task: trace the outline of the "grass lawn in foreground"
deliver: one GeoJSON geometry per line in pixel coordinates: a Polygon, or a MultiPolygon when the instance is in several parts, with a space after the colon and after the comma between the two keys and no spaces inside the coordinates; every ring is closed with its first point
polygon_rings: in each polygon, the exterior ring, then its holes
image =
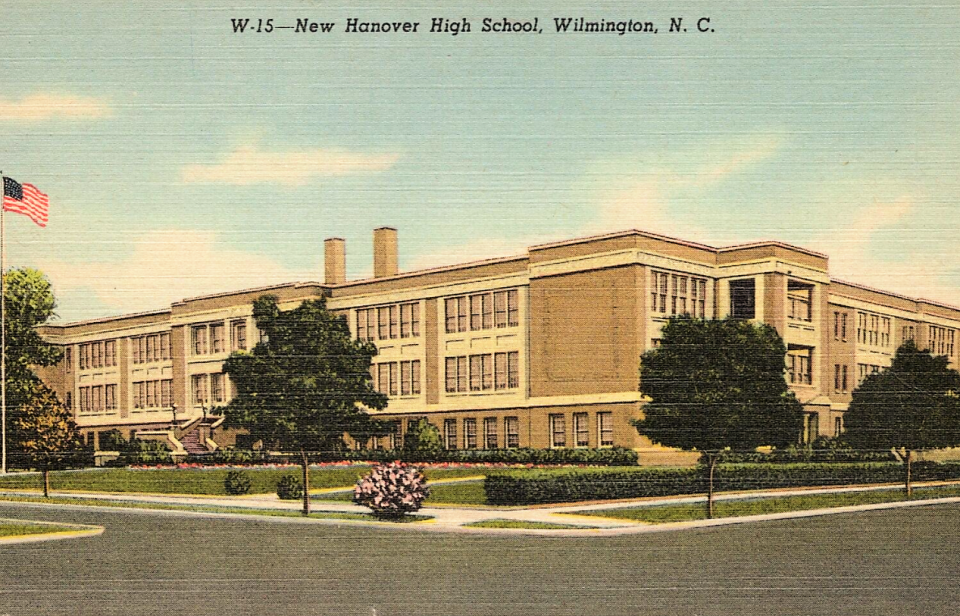
{"type": "Polygon", "coordinates": [[[504,519],[489,519],[462,525],[465,527],[480,528],[524,529],[551,530],[567,530],[572,529],[595,528],[587,526],[568,524],[559,524],[555,523],[504,519]]]}
{"type": "Polygon", "coordinates": [[[74,531],[78,529],[64,526],[40,524],[32,524],[28,522],[16,522],[0,521],[0,537],[8,537],[28,535],[47,534],[62,532],[74,531]]]}
{"type": "MultiPolygon", "coordinates": [[[[424,503],[425,505],[448,504],[475,505],[483,505],[487,504],[483,481],[465,481],[461,482],[435,485],[430,486],[431,495],[424,503]]],[[[353,491],[345,491],[313,495],[312,500],[324,500],[340,502],[353,502],[353,491]]]]}
{"type": "MultiPolygon", "coordinates": [[[[125,509],[141,509],[187,511],[207,513],[223,513],[256,515],[278,517],[303,517],[299,510],[262,509],[243,507],[235,507],[149,503],[104,500],[91,498],[57,497],[46,498],[40,497],[0,496],[0,501],[107,507],[125,509]]],[[[368,521],[382,521],[369,513],[360,513],[329,511],[312,511],[309,517],[319,519],[334,519],[368,521]]],[[[410,514],[396,521],[400,523],[420,522],[432,519],[432,516],[410,514]]]]}
{"type": "MultiPolygon", "coordinates": [[[[714,502],[714,518],[737,517],[776,513],[904,501],[908,500],[902,489],[891,489],[856,492],[800,495],[779,497],[737,500],[719,500],[714,502]]],[[[585,511],[580,511],[576,514],[637,521],[655,524],[701,520],[706,519],[704,502],[686,504],[585,511]]],[[[928,488],[914,488],[913,500],[922,500],[960,496],[960,485],[928,488]]]]}
{"type": "MultiPolygon", "coordinates": [[[[213,469],[97,469],[57,472],[51,473],[51,485],[53,490],[75,490],[105,492],[127,492],[173,494],[225,495],[224,480],[230,469],[217,468],[213,469]]],[[[311,468],[310,473],[310,489],[317,489],[353,486],[359,478],[369,472],[369,466],[311,468]]],[[[283,476],[292,475],[300,479],[301,470],[295,467],[280,469],[241,469],[251,481],[251,494],[262,494],[275,493],[277,483],[283,476]]],[[[42,489],[42,474],[13,474],[0,477],[0,489],[42,489]]],[[[425,470],[428,480],[473,476],[484,473],[482,469],[468,468],[444,468],[425,470]]]]}

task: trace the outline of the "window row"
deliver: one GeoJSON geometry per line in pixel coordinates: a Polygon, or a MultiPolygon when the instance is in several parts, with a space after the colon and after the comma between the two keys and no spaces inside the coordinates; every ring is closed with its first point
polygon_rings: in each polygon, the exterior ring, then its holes
{"type": "Polygon", "coordinates": [[[858,383],[862,383],[869,375],[880,373],[884,369],[882,366],[869,364],[858,364],[858,383]]]}
{"type": "Polygon", "coordinates": [[[173,406],[172,391],[172,386],[173,382],[170,378],[161,380],[139,381],[132,383],[133,405],[133,409],[169,409],[173,406]]]}
{"type": "Polygon", "coordinates": [[[421,362],[417,360],[379,363],[371,365],[371,372],[376,390],[389,396],[404,395],[419,395],[421,391],[421,362]]]}
{"type": "Polygon", "coordinates": [[[222,373],[212,373],[208,374],[199,374],[191,376],[191,398],[194,406],[201,405],[207,405],[213,403],[222,403],[226,401],[225,378],[222,373]]]}
{"type": "MultiPolygon", "coordinates": [[[[549,425],[550,447],[555,448],[567,447],[568,440],[566,416],[562,414],[550,414],[548,419],[549,425]]],[[[573,421],[571,441],[575,447],[588,447],[590,443],[589,413],[573,413],[572,417],[573,421]]],[[[598,412],[596,423],[597,442],[601,448],[614,445],[613,417],[611,412],[598,412]]]]}
{"type": "Polygon", "coordinates": [[[953,357],[954,353],[955,330],[948,328],[930,325],[930,337],[929,346],[932,354],[953,357]]]}
{"type": "MultiPolygon", "coordinates": [[[[227,351],[226,327],[223,322],[191,326],[191,351],[193,355],[205,355],[222,353],[227,351]]],[[[235,320],[230,323],[230,336],[229,345],[231,351],[243,351],[248,349],[247,326],[246,320],[235,320]]]]}
{"type": "Polygon", "coordinates": [[[681,314],[689,314],[696,318],[706,318],[706,279],[698,278],[681,274],[670,274],[653,271],[651,285],[651,311],[654,313],[676,315],[681,314]]]}
{"type": "Polygon", "coordinates": [[[80,413],[97,413],[111,411],[117,409],[117,384],[109,384],[107,385],[85,386],[79,388],[79,395],[78,397],[80,413]]]}
{"type": "Polygon", "coordinates": [[[133,364],[138,364],[169,360],[171,359],[171,339],[169,333],[161,333],[134,337],[130,339],[131,347],[131,360],[133,364]]]}
{"type": "Polygon", "coordinates": [[[453,357],[446,357],[446,393],[460,393],[470,391],[482,391],[511,389],[519,387],[519,352],[513,352],[453,357]]]}
{"type": "Polygon", "coordinates": [[[916,340],[916,329],[914,325],[904,325],[902,328],[902,337],[901,344],[909,340],[916,340]]]}
{"type": "Polygon", "coordinates": [[[514,290],[480,293],[445,299],[445,333],[456,333],[519,326],[519,295],[518,290],[514,290]]]}
{"type": "Polygon", "coordinates": [[[847,314],[844,312],[834,311],[834,339],[840,341],[847,341],[847,314]]]}
{"type": "Polygon", "coordinates": [[[812,384],[811,348],[792,348],[787,351],[786,360],[787,374],[788,382],[792,384],[812,384]]]}
{"type": "Polygon", "coordinates": [[[79,345],[79,367],[81,370],[94,368],[113,367],[117,366],[116,340],[103,341],[90,343],[84,343],[79,345]]]}
{"type": "Polygon", "coordinates": [[[835,364],[834,379],[835,377],[834,387],[835,393],[846,393],[848,390],[848,365],[835,364]]]}
{"type": "Polygon", "coordinates": [[[519,418],[514,416],[503,417],[503,441],[500,440],[500,421],[495,417],[489,417],[483,418],[482,433],[478,435],[478,426],[476,418],[463,418],[462,423],[463,431],[462,446],[458,432],[459,421],[455,419],[444,419],[443,434],[445,449],[452,450],[461,448],[468,449],[478,449],[481,444],[483,449],[496,449],[501,447],[516,448],[520,446],[520,433],[519,418]]]}
{"type": "Polygon", "coordinates": [[[357,309],[356,314],[356,331],[358,339],[366,341],[416,337],[420,337],[420,306],[418,302],[409,303],[373,308],[357,309]]]}
{"type": "Polygon", "coordinates": [[[861,344],[873,346],[889,347],[891,343],[891,318],[874,314],[857,311],[857,341],[861,344]]]}

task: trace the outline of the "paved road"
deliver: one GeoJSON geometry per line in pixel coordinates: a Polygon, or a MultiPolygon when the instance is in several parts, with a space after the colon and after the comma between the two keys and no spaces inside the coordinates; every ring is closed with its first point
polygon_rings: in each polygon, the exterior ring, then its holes
{"type": "Polygon", "coordinates": [[[0,547],[0,614],[181,615],[341,614],[350,615],[489,615],[538,614],[565,615],[649,614],[718,615],[784,614],[797,615],[958,614],[960,604],[960,505],[943,505],[647,535],[604,538],[555,538],[451,535],[273,521],[227,520],[130,511],[64,511],[1,503],[0,516],[105,525],[105,534],[95,538],[0,547]]]}

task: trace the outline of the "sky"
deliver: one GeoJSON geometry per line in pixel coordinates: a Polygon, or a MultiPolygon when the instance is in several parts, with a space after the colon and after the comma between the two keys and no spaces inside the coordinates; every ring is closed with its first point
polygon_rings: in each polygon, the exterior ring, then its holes
{"type": "Polygon", "coordinates": [[[346,238],[348,278],[367,277],[372,271],[372,228],[385,225],[398,227],[401,271],[521,253],[531,244],[635,228],[718,246],[775,239],[829,254],[832,277],[960,305],[960,37],[960,7],[956,3],[768,2],[479,2],[409,3],[402,10],[381,2],[184,3],[8,2],[0,41],[0,171],[18,181],[32,183],[50,196],[50,225],[42,230],[24,217],[6,214],[6,267],[38,267],[52,279],[62,322],[163,308],[184,297],[284,282],[323,280],[323,238],[346,238]],[[653,21],[658,33],[557,34],[553,18],[653,21]],[[336,22],[331,33],[233,32],[232,18],[294,25],[297,18],[336,22]],[[348,17],[373,22],[420,21],[419,33],[364,34],[343,32],[348,17]],[[482,19],[538,20],[542,34],[481,33],[482,19]],[[455,36],[427,32],[432,17],[470,20],[473,31],[455,36]],[[671,18],[682,17],[686,33],[668,33],[671,18]],[[710,17],[711,33],[695,32],[698,18],[710,17]]]}

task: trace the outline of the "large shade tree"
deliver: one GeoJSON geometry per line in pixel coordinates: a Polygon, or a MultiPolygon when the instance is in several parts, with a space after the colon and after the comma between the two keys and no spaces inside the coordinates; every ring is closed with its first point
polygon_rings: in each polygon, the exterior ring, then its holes
{"type": "Polygon", "coordinates": [[[848,409],[844,416],[845,438],[853,447],[865,449],[900,449],[905,463],[905,491],[908,496],[912,495],[911,468],[913,453],[927,449],[960,446],[960,373],[948,368],[948,357],[931,355],[929,351],[919,349],[913,341],[907,341],[897,351],[889,369],[868,376],[854,392],[848,409]]]}
{"type": "Polygon", "coordinates": [[[324,299],[306,301],[293,310],[281,311],[274,296],[263,296],[254,302],[254,319],[262,334],[260,342],[248,353],[234,353],[225,361],[224,370],[236,385],[236,395],[226,408],[226,426],[248,429],[254,437],[282,450],[297,453],[301,465],[304,489],[303,514],[309,515],[309,463],[325,452],[342,450],[345,432],[366,438],[380,430],[386,435],[387,428],[371,418],[367,409],[385,409],[387,398],[374,390],[370,373],[371,360],[376,354],[376,346],[352,338],[345,318],[327,310],[324,299]]]}
{"type": "Polygon", "coordinates": [[[19,424],[18,419],[25,404],[31,401],[40,382],[32,368],[51,366],[59,362],[62,356],[62,348],[45,342],[35,329],[55,315],[56,303],[51,284],[42,272],[29,268],[15,268],[4,272],[4,297],[6,394],[8,442],[15,445],[21,441],[17,432],[19,424]]]}
{"type": "Polygon", "coordinates": [[[802,407],[788,387],[784,377],[786,348],[775,328],[738,319],[704,320],[684,316],[670,319],[663,327],[660,346],[643,353],[640,365],[640,392],[650,400],[643,408],[644,418],[635,422],[638,431],[655,442],[670,447],[702,451],[708,467],[707,516],[713,517],[713,481],[715,466],[723,449],[751,450],[761,446],[786,446],[797,442],[802,428],[802,407]]]}

